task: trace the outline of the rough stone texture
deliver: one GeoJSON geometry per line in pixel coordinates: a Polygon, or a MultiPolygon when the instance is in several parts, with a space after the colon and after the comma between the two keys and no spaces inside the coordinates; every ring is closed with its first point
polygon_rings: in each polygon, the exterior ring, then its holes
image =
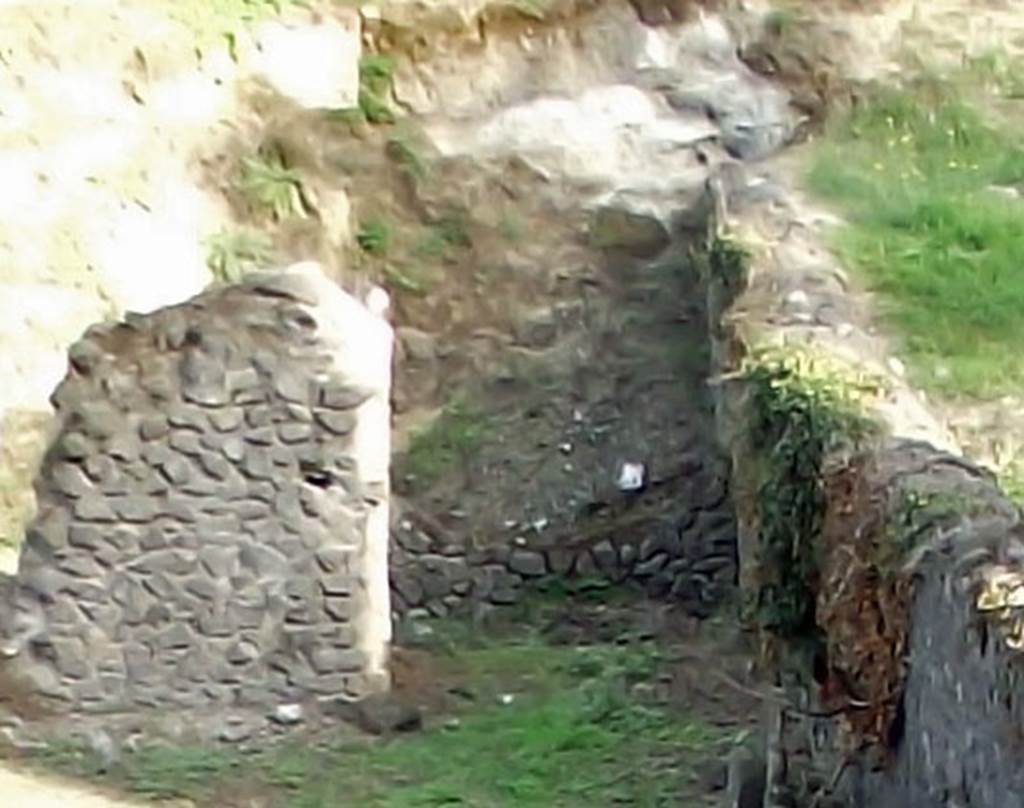
{"type": "MultiPolygon", "coordinates": [[[[712,278],[708,292],[718,425],[733,460],[732,495],[736,509],[740,588],[748,599],[758,593],[757,471],[745,429],[746,390],[738,370],[749,345],[812,342],[816,350],[884,378],[887,394],[874,402],[874,418],[885,427],[886,439],[872,450],[871,461],[880,472],[868,488],[867,503],[890,500],[944,502],[951,517],[933,521],[913,536],[915,550],[897,559],[909,582],[905,607],[882,622],[906,622],[905,647],[874,649],[906,663],[906,676],[896,689],[895,720],[885,738],[867,744],[850,729],[883,707],[856,691],[869,677],[854,678],[849,697],[869,705],[853,709],[847,699],[836,707],[833,674],[817,682],[806,655],[776,639],[769,673],[789,697],[767,724],[765,807],[807,803],[856,806],[978,806],[1000,808],[1024,805],[1017,728],[1021,722],[1019,657],[1024,631],[1020,603],[1024,603],[1024,547],[1017,508],[1006,500],[989,474],[960,456],[954,442],[903,378],[893,373],[885,340],[873,330],[866,302],[855,295],[812,228],[790,228],[791,223],[812,218],[800,205],[765,177],[755,192],[743,171],[711,181],[706,209],[717,211],[716,227],[730,226],[734,236],[754,247],[749,279],[712,278]]],[[[840,654],[846,673],[878,670],[878,660],[849,649],[840,654]]],[[[853,511],[849,517],[870,524],[870,513],[853,511]]]]}
{"type": "Polygon", "coordinates": [[[386,684],[386,654],[390,633],[387,576],[390,326],[326,279],[314,265],[298,265],[280,274],[259,274],[237,286],[213,289],[181,305],[111,326],[93,326],[72,350],[71,368],[53,396],[60,427],[35,485],[40,513],[29,529],[2,613],[6,658],[0,676],[19,680],[61,708],[89,711],[234,703],[242,687],[275,704],[310,694],[350,698],[386,684]]]}

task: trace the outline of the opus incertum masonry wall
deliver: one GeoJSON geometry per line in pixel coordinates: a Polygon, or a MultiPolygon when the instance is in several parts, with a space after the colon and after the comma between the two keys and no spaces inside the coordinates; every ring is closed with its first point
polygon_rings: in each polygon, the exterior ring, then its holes
{"type": "Polygon", "coordinates": [[[305,697],[354,698],[386,685],[390,616],[387,561],[388,528],[389,396],[393,332],[387,322],[327,279],[312,265],[299,265],[281,273],[255,276],[240,284],[208,291],[183,304],[90,329],[71,349],[69,373],[53,395],[58,427],[37,481],[38,515],[27,532],[16,578],[8,582],[8,608],[2,610],[0,676],[18,681],[59,708],[89,711],[151,706],[270,705],[305,697]]]}

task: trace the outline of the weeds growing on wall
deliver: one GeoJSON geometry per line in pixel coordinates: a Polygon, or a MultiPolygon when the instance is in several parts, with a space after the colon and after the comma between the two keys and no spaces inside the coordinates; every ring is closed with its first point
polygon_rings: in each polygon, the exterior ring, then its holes
{"type": "Polygon", "coordinates": [[[807,353],[792,351],[756,355],[745,376],[750,386],[750,439],[761,465],[761,484],[757,495],[760,524],[760,567],[763,576],[758,605],[758,617],[762,627],[785,636],[796,636],[814,630],[815,595],[820,566],[819,541],[825,513],[824,468],[826,460],[838,450],[858,444],[871,433],[870,423],[863,414],[863,397],[875,388],[870,380],[852,378],[820,363],[807,353]]]}
{"type": "Polygon", "coordinates": [[[247,229],[221,230],[206,241],[207,263],[215,281],[221,283],[233,283],[242,279],[247,272],[269,264],[273,254],[273,246],[269,237],[265,234],[258,231],[247,229]]]}
{"type": "Polygon", "coordinates": [[[242,159],[239,187],[248,204],[256,211],[280,221],[296,216],[303,216],[307,213],[302,194],[301,178],[295,170],[285,165],[284,160],[276,153],[269,152],[242,159]]]}

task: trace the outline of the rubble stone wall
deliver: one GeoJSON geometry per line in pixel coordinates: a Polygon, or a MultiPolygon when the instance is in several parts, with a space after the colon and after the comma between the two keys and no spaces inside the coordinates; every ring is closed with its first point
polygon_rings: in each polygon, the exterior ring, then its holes
{"type": "Polygon", "coordinates": [[[392,338],[389,324],[311,267],[300,265],[282,273],[253,276],[243,284],[210,290],[183,304],[90,329],[71,349],[68,374],[53,395],[58,427],[36,483],[39,510],[22,547],[17,576],[8,582],[0,675],[17,679],[61,708],[92,711],[148,706],[264,705],[311,696],[351,698],[385,685],[390,627],[387,576],[389,398],[392,338]]]}

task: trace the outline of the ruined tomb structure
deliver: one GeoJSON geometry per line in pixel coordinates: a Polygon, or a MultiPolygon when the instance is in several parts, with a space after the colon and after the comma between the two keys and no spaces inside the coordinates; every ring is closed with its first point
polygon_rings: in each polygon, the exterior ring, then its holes
{"type": "Polygon", "coordinates": [[[390,622],[387,564],[389,399],[392,335],[389,324],[307,264],[280,273],[255,275],[238,285],[212,289],[183,304],[90,329],[70,351],[69,373],[52,396],[57,415],[55,434],[36,482],[38,514],[26,533],[16,578],[7,582],[9,603],[0,613],[3,642],[0,677],[17,681],[58,708],[89,711],[159,707],[270,706],[305,698],[353,698],[385,686],[390,622]]]}

